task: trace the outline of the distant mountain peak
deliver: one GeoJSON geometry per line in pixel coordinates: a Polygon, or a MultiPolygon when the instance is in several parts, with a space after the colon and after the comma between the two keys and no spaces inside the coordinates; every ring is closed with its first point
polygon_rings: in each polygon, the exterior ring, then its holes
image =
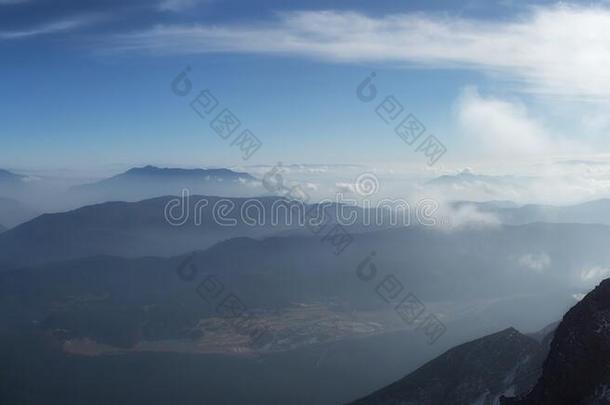
{"type": "Polygon", "coordinates": [[[255,180],[250,174],[243,172],[237,172],[226,168],[208,169],[197,168],[193,169],[175,168],[162,168],[152,165],[148,165],[143,167],[138,167],[132,168],[123,173],[114,177],[137,175],[140,176],[180,176],[187,177],[206,176],[227,177],[238,178],[238,177],[255,180]]]}
{"type": "Polygon", "coordinates": [[[20,180],[24,178],[25,178],[25,176],[16,174],[10,171],[4,169],[0,169],[0,180],[12,179],[16,180],[20,180]]]}
{"type": "Polygon", "coordinates": [[[207,169],[197,168],[193,169],[160,167],[149,165],[141,167],[135,167],[117,175],[88,184],[78,185],[71,188],[75,199],[82,200],[81,205],[109,201],[136,201],[168,195],[180,195],[182,190],[189,190],[191,194],[210,195],[221,195],[227,197],[233,197],[238,196],[249,197],[257,194],[258,179],[245,172],[239,172],[224,168],[207,169]]]}

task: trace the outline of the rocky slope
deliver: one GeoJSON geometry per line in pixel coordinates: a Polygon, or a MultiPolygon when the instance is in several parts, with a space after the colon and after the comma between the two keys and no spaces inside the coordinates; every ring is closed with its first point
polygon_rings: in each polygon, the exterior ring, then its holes
{"type": "Polygon", "coordinates": [[[353,403],[354,405],[375,404],[418,404],[422,405],[463,404],[495,404],[503,394],[512,394],[526,392],[534,385],[539,374],[542,361],[546,352],[544,345],[533,338],[522,334],[512,327],[499,332],[464,344],[451,349],[395,383],[353,403]]]}
{"type": "Polygon", "coordinates": [[[610,279],[606,279],[569,311],[564,317],[557,329],[547,358],[544,363],[542,376],[532,391],[521,399],[505,399],[502,404],[537,405],[554,404],[552,405],[571,404],[589,405],[598,404],[610,404],[610,279]]]}

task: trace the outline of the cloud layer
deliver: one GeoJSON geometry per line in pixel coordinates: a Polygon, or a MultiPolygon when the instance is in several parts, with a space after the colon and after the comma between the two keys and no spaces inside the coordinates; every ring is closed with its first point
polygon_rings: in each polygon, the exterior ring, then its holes
{"type": "Polygon", "coordinates": [[[235,52],[296,55],[338,62],[383,62],[420,65],[429,67],[473,69],[501,75],[508,80],[513,81],[529,92],[563,96],[580,99],[610,99],[610,70],[604,68],[610,61],[610,10],[602,7],[581,7],[560,5],[551,7],[530,9],[529,13],[511,21],[487,21],[419,14],[406,14],[372,17],[353,12],[325,11],[304,11],[279,14],[273,21],[243,25],[165,25],[116,37],[115,46],[127,49],[147,49],[164,53],[235,52]]]}

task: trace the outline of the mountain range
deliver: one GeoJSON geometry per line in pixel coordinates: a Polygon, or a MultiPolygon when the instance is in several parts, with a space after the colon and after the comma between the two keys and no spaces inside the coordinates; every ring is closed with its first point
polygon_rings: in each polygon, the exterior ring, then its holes
{"type": "MultiPolygon", "coordinates": [[[[537,330],[556,319],[610,272],[610,199],[569,206],[517,205],[508,201],[455,202],[453,209],[470,209],[499,218],[493,226],[442,227],[410,226],[366,226],[360,221],[344,228],[351,242],[340,251],[328,234],[337,218],[319,229],[285,222],[285,210],[275,225],[269,216],[272,205],[288,201],[279,197],[256,197],[264,213],[259,224],[250,224],[239,218],[248,198],[231,196],[261,193],[257,178],[225,169],[163,169],[148,165],[93,184],[74,187],[67,194],[76,202],[121,199],[38,216],[17,200],[0,199],[0,358],[12,371],[0,368],[0,394],[14,404],[29,398],[87,398],[87,404],[121,399],[166,403],[168,389],[186,402],[341,403],[361,397],[356,403],[495,404],[501,401],[524,404],[606,403],[608,375],[609,282],[604,282],[567,312],[561,323],[528,335],[519,331],[537,330]],[[201,291],[212,276],[256,316],[255,325],[264,325],[273,337],[256,347],[249,333],[233,332],[201,291]],[[405,294],[411,294],[444,323],[447,332],[433,345],[428,345],[416,322],[410,327],[393,310],[405,294]],[[184,392],[179,364],[206,376],[218,386],[202,393],[188,372],[189,389],[184,392]],[[136,388],[111,394],[92,380],[101,373],[122,388],[120,381],[131,381],[136,388]],[[222,202],[230,209],[236,222],[227,226],[218,221],[213,207],[222,202]],[[160,363],[168,366],[144,382],[132,376],[160,363]],[[192,193],[187,201],[176,197],[186,184],[192,193]],[[72,376],[78,390],[53,375],[72,376]],[[150,384],[167,388],[153,394],[142,391],[150,384]],[[234,382],[226,379],[237,373],[248,381],[234,382]],[[179,215],[168,219],[167,207],[173,207],[179,215]],[[226,380],[213,376],[216,369],[226,380]],[[250,392],[257,400],[241,395],[250,392]]],[[[465,181],[481,180],[464,173],[465,181]]],[[[7,176],[20,184],[24,177],[7,176]]]]}
{"type": "MultiPolygon", "coordinates": [[[[162,197],[135,203],[123,202],[111,202],[88,206],[64,213],[45,214],[0,235],[0,262],[20,264],[37,263],[106,254],[128,257],[149,256],[167,256],[206,248],[221,240],[244,235],[254,236],[268,234],[278,231],[282,228],[272,228],[245,226],[222,226],[213,220],[212,207],[219,197],[206,197],[210,202],[201,215],[201,223],[196,223],[195,213],[197,204],[201,197],[194,196],[185,205],[191,214],[189,220],[182,226],[174,226],[167,221],[164,215],[166,205],[176,199],[172,197],[162,197]]],[[[244,199],[236,199],[237,203],[243,203],[244,199]]]]}
{"type": "MultiPolygon", "coordinates": [[[[0,274],[0,317],[3,329],[27,328],[35,324],[62,341],[73,341],[84,338],[120,348],[132,347],[141,340],[170,342],[190,339],[199,319],[214,316],[214,308],[205,303],[194,291],[196,286],[176,272],[185,259],[197,269],[194,279],[200,280],[207,274],[216,274],[245,302],[253,308],[268,308],[269,313],[287,310],[293,301],[314,302],[335,297],[340,288],[349,285],[348,279],[338,280],[335,291],[331,284],[336,276],[312,263],[313,274],[298,274],[263,252],[285,251],[289,244],[282,244],[285,238],[264,240],[234,239],[193,255],[167,259],[149,258],[126,259],[103,256],[9,271],[0,274]],[[260,266],[250,266],[260,260],[252,255],[262,251],[260,266]],[[304,282],[312,278],[318,279],[308,287],[304,282]],[[289,269],[291,275],[281,275],[289,269]]],[[[521,395],[522,399],[502,399],[510,404],[602,404],[605,397],[605,385],[609,378],[610,351],[606,351],[608,316],[610,312],[610,280],[606,280],[568,311],[559,325],[550,325],[539,332],[526,335],[511,327],[456,346],[394,383],[359,400],[355,404],[492,404],[507,396],[521,395]]],[[[391,333],[375,337],[371,336],[364,341],[341,341],[342,350],[323,344],[316,351],[330,350],[335,357],[344,349],[350,358],[376,362],[366,354],[373,346],[380,350],[383,345],[394,351],[394,361],[399,347],[388,345],[391,333]]],[[[67,365],[64,357],[55,359],[53,367],[100,368],[102,359],[88,361],[88,366],[67,365]]],[[[284,354],[286,362],[302,356],[314,349],[307,345],[284,354]]],[[[115,356],[117,362],[129,357],[133,366],[151,358],[141,354],[115,356]]],[[[447,323],[449,330],[472,329],[472,325],[461,319],[447,323]]],[[[320,370],[312,364],[322,361],[324,355],[300,370],[309,378],[320,370]]],[[[362,296],[366,291],[352,291],[347,295],[362,296]]],[[[399,337],[412,343],[417,335],[399,337]]],[[[284,254],[293,258],[295,246],[284,254]]],[[[402,352],[404,356],[414,356],[414,352],[402,352]]],[[[406,369],[410,367],[403,357],[402,363],[406,369]]],[[[523,315],[527,308],[516,310],[523,315]]],[[[329,376],[336,372],[324,369],[329,376]]],[[[199,399],[209,394],[198,393],[199,399]]],[[[0,349],[0,358],[7,355],[0,349]]]]}
{"type": "MultiPolygon", "coordinates": [[[[217,242],[235,237],[261,237],[273,235],[311,234],[312,230],[301,222],[306,209],[311,213],[310,219],[325,212],[324,217],[328,222],[336,222],[336,205],[324,206],[296,204],[282,197],[260,197],[255,200],[246,198],[224,198],[212,196],[191,195],[183,198],[167,196],[135,202],[110,202],[92,205],[69,211],[42,215],[7,232],[0,237],[0,263],[28,264],[105,254],[127,257],[150,256],[171,256],[209,247],[217,242]],[[248,218],[243,214],[249,205],[248,218]]],[[[394,227],[388,219],[392,214],[385,211],[379,212],[380,218],[388,217],[387,221],[382,221],[378,224],[365,225],[361,207],[346,207],[345,215],[356,214],[357,222],[347,227],[353,232],[363,232],[394,227]]],[[[378,212],[372,209],[369,214],[375,219],[378,212]]]]}
{"type": "MultiPolygon", "coordinates": [[[[352,242],[339,256],[332,241],[306,227],[250,226],[243,224],[225,227],[213,221],[213,215],[204,210],[200,226],[191,221],[181,226],[171,226],[162,215],[170,196],[136,203],[107,203],[83,208],[66,213],[46,214],[0,234],[0,269],[4,270],[56,261],[64,261],[99,255],[109,255],[135,258],[146,256],[169,257],[212,247],[226,259],[227,267],[253,273],[276,273],[280,278],[285,268],[290,268],[295,288],[290,294],[307,297],[336,295],[350,301],[357,295],[360,305],[384,305],[371,287],[359,281],[354,274],[356,267],[372,252],[376,253],[374,264],[386,274],[394,274],[405,285],[416,286],[419,297],[432,302],[475,299],[495,299],[519,295],[543,297],[546,292],[561,292],[565,300],[586,290],[607,273],[610,266],[610,251],[604,247],[610,243],[610,227],[590,224],[532,224],[482,229],[465,229],[449,232],[423,227],[410,227],[362,232],[361,228],[348,228],[352,242]],[[497,285],[493,292],[485,285],[497,285]]],[[[517,326],[533,328],[563,308],[550,305],[554,300],[540,306],[540,311],[517,326]]],[[[506,321],[517,322],[518,310],[529,302],[523,299],[513,305],[506,321]]]]}
{"type": "Polygon", "coordinates": [[[93,203],[109,201],[134,201],[167,195],[180,195],[183,189],[188,189],[191,194],[200,194],[230,197],[245,197],[259,195],[263,192],[257,179],[247,173],[234,171],[227,169],[196,169],[162,168],[150,166],[130,169],[125,172],[104,180],[89,184],[74,186],[69,190],[70,196],[84,203],[93,203]]]}

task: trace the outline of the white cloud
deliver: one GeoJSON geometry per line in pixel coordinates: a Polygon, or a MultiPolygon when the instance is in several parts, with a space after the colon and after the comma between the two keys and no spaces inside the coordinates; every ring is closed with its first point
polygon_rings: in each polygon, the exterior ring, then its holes
{"type": "Polygon", "coordinates": [[[440,199],[435,199],[439,205],[439,209],[433,215],[436,220],[436,227],[444,231],[449,232],[465,229],[472,229],[495,228],[501,226],[501,222],[493,213],[479,211],[475,205],[463,205],[456,208],[449,203],[440,199]]]}
{"type": "Polygon", "coordinates": [[[319,188],[317,184],[309,182],[303,184],[303,187],[310,191],[317,191],[319,188]]]}
{"type": "Polygon", "coordinates": [[[89,15],[85,15],[76,17],[52,22],[27,29],[8,31],[0,31],[0,40],[14,40],[43,35],[69,31],[79,28],[88,24],[99,18],[99,16],[89,15]]]}
{"type": "Polygon", "coordinates": [[[238,52],[297,55],[339,62],[388,62],[414,64],[440,68],[464,68],[499,74],[509,80],[519,83],[522,89],[530,92],[566,96],[579,99],[610,99],[610,70],[606,69],[610,62],[610,9],[602,6],[556,6],[531,8],[527,14],[509,21],[504,20],[488,21],[420,14],[397,14],[380,17],[371,17],[353,12],[329,11],[305,11],[279,14],[277,19],[269,22],[245,25],[188,25],[158,26],[152,29],[117,37],[117,46],[126,49],[147,49],[168,53],[238,52]]]}
{"type": "Polygon", "coordinates": [[[580,275],[582,281],[596,283],[609,276],[610,274],[610,270],[606,268],[599,266],[594,266],[581,270],[580,275]]]}
{"type": "MultiPolygon", "coordinates": [[[[490,175],[482,175],[481,169],[477,169],[473,178],[464,178],[455,172],[445,173],[452,176],[443,182],[425,183],[420,190],[422,195],[446,201],[511,201],[518,204],[529,204],[572,205],[603,198],[610,198],[610,161],[606,160],[582,161],[568,161],[568,163],[556,164],[552,162],[543,162],[532,165],[527,165],[516,159],[513,166],[506,168],[504,172],[495,170],[490,175]],[[502,173],[514,173],[519,170],[523,171],[524,175],[502,175],[502,173]]],[[[385,182],[385,177],[380,180],[385,182]]]]}
{"type": "Polygon", "coordinates": [[[584,151],[584,147],[564,139],[557,135],[551,135],[551,131],[529,114],[525,105],[496,98],[481,96],[475,88],[466,88],[457,104],[457,117],[461,128],[474,149],[482,148],[485,153],[489,155],[509,158],[529,156],[544,156],[555,155],[568,152],[573,153],[584,151]]]}
{"type": "Polygon", "coordinates": [[[522,256],[518,259],[518,263],[522,266],[528,269],[539,273],[543,272],[550,267],[551,263],[551,258],[545,253],[540,253],[538,254],[527,254],[522,256]]]}
{"type": "Polygon", "coordinates": [[[355,192],[355,185],[354,183],[340,182],[336,182],[335,185],[336,191],[339,193],[346,193],[350,194],[355,192]]]}

